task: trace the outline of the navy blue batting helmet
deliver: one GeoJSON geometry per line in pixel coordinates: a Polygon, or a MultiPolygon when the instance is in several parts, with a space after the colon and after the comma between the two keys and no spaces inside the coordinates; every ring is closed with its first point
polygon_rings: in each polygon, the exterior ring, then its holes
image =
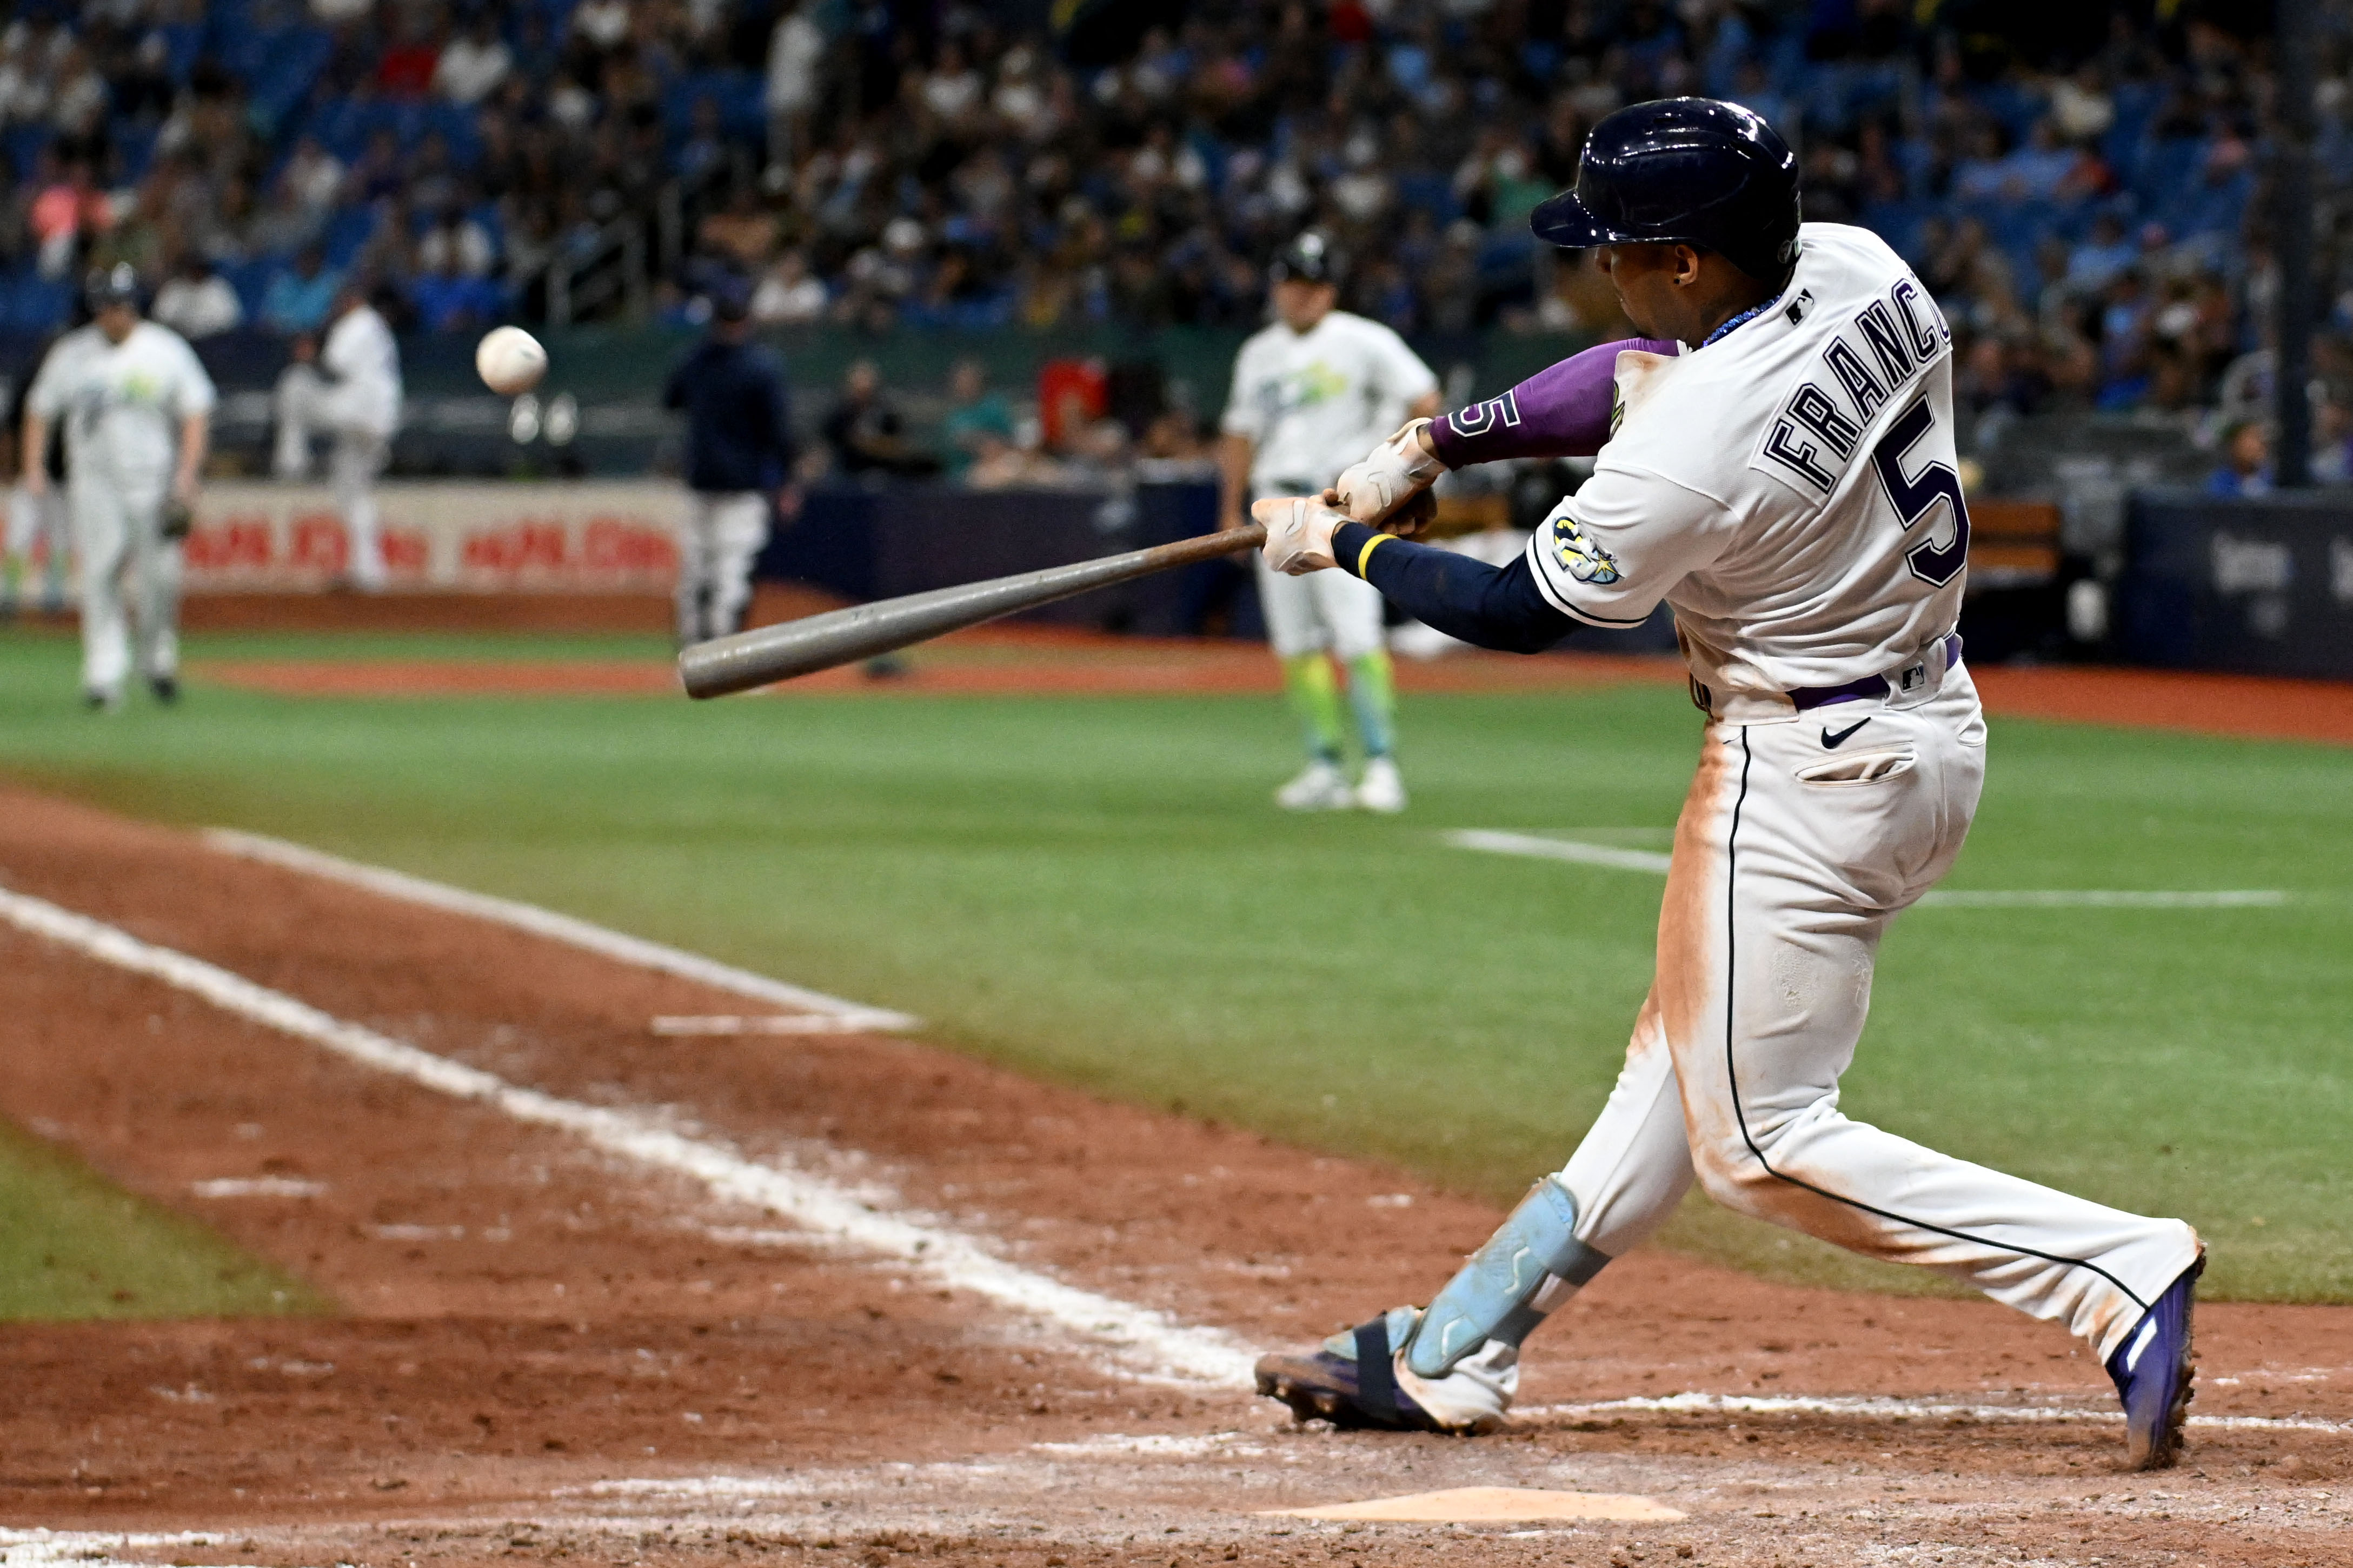
{"type": "Polygon", "coordinates": [[[1778,283],[1797,258],[1799,216],[1796,158],[1784,141],[1760,116],[1738,105],[1703,98],[1683,98],[1637,103],[1613,112],[1595,125],[1583,150],[1575,185],[1537,206],[1530,224],[1536,237],[1557,247],[1579,248],[1626,243],[1683,243],[1721,254],[1746,273],[1767,283],[1778,283]]]}
{"type": "Polygon", "coordinates": [[[1338,283],[1345,266],[1343,258],[1324,233],[1314,229],[1303,230],[1277,255],[1270,270],[1274,282],[1296,280],[1317,283],[1338,283]]]}
{"type": "Polygon", "coordinates": [[[117,263],[111,267],[93,269],[85,279],[84,291],[86,301],[94,312],[111,305],[126,303],[136,307],[140,299],[140,287],[136,271],[130,263],[117,263]]]}

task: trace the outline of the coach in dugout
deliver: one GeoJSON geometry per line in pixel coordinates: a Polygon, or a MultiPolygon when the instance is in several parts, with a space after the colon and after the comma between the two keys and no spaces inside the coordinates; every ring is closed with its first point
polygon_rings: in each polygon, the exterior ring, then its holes
{"type": "Polygon", "coordinates": [[[712,290],[712,317],[708,335],[672,373],[664,392],[664,406],[684,411],[687,422],[686,481],[691,492],[681,532],[676,596],[676,633],[681,647],[738,630],[750,603],[752,569],[769,535],[771,504],[786,519],[797,512],[799,495],[790,483],[794,455],[788,397],[781,365],[775,355],[751,340],[750,289],[730,279],[712,290]]]}

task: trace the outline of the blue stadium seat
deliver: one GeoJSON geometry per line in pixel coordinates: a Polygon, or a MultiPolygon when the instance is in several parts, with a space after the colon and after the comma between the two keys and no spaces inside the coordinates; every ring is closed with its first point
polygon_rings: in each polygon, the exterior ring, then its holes
{"type": "Polygon", "coordinates": [[[1408,208],[1427,212],[1441,227],[1461,216],[1461,206],[1454,193],[1451,176],[1445,174],[1427,171],[1412,171],[1398,174],[1395,183],[1400,202],[1408,208]]]}
{"type": "Polygon", "coordinates": [[[48,145],[52,133],[48,126],[38,124],[12,126],[5,133],[6,151],[17,181],[24,181],[33,177],[41,151],[48,145]]]}
{"type": "Polygon", "coordinates": [[[135,183],[144,177],[152,163],[158,125],[130,123],[117,120],[111,128],[111,137],[121,160],[122,180],[127,183],[135,183]]]}
{"type": "Polygon", "coordinates": [[[378,220],[377,214],[368,206],[352,205],[340,208],[330,222],[322,242],[329,265],[337,268],[344,267],[375,233],[378,220]]]}

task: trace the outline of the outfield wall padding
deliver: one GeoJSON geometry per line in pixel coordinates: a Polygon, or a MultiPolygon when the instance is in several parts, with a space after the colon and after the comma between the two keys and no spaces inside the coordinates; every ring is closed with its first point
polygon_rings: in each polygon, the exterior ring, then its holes
{"type": "Polygon", "coordinates": [[[2254,498],[2220,498],[2188,489],[2137,491],[2128,503],[2125,566],[2116,587],[2115,631],[2119,651],[2127,661],[2163,668],[2325,679],[2353,679],[2353,498],[2337,491],[2308,491],[2254,498]]]}

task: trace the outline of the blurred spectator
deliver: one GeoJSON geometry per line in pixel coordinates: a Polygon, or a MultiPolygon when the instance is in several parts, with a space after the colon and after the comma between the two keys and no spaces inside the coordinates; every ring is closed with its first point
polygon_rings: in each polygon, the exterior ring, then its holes
{"type": "Polygon", "coordinates": [[[375,83],[381,91],[394,98],[421,98],[434,87],[440,52],[435,13],[422,6],[388,8],[393,26],[393,39],[380,54],[375,83]]]}
{"type": "Polygon", "coordinates": [[[827,47],[824,35],[798,0],[792,0],[780,16],[773,31],[766,60],[764,102],[769,127],[767,153],[771,163],[780,168],[787,166],[801,145],[807,119],[818,105],[818,68],[827,47]]]}
{"type": "Polygon", "coordinates": [[[950,478],[962,479],[976,458],[991,445],[1011,445],[1015,433],[1011,408],[1003,397],[987,387],[985,369],[979,362],[969,358],[958,361],[950,376],[951,405],[941,427],[942,451],[950,478]]]}
{"type": "Polygon", "coordinates": [[[824,419],[820,431],[838,471],[851,475],[881,474],[922,475],[938,471],[938,460],[913,446],[905,436],[903,420],[882,387],[880,371],[871,360],[855,361],[847,374],[841,396],[824,419]]]}
{"type": "Polygon", "coordinates": [[[572,12],[571,24],[573,31],[596,50],[606,51],[614,49],[627,38],[631,25],[628,0],[583,0],[572,12]]]}
{"type": "Polygon", "coordinates": [[[512,68],[512,52],[498,30],[498,13],[487,6],[477,12],[464,33],[442,48],[431,79],[434,90],[455,103],[470,106],[481,102],[499,86],[512,68]]]}
{"type": "Polygon", "coordinates": [[[37,246],[37,265],[42,277],[55,279],[71,272],[82,240],[101,231],[111,220],[111,210],[103,194],[95,188],[88,163],[77,159],[58,168],[45,152],[43,159],[50,173],[40,181],[29,212],[29,226],[37,246]]]}
{"type": "Polygon", "coordinates": [[[284,333],[314,332],[323,325],[333,304],[342,281],[342,273],[326,268],[323,251],[315,245],[307,247],[298,254],[291,268],[274,274],[265,291],[260,312],[260,322],[273,331],[284,333]]]}
{"type": "Polygon", "coordinates": [[[808,274],[805,253],[797,248],[785,251],[762,276],[753,294],[751,305],[753,319],[764,325],[800,326],[823,319],[829,299],[822,283],[808,274]]]}
{"type": "Polygon", "coordinates": [[[2273,489],[2267,426],[2255,420],[2241,420],[2226,426],[2221,444],[2222,461],[2211,476],[2206,488],[2207,493],[2219,497],[2247,497],[2269,494],[2273,489]]]}
{"type": "MultiPolygon", "coordinates": [[[[307,0],[326,35],[317,59],[301,1],[90,0],[21,7],[0,29],[0,114],[19,183],[0,211],[0,265],[63,278],[100,249],[153,265],[193,248],[269,273],[314,244],[408,286],[447,273],[444,216],[461,210],[459,278],[494,268],[527,321],[566,300],[575,318],[700,297],[695,270],[721,259],[754,281],[761,321],[807,321],[818,303],[844,327],[1243,326],[1261,319],[1271,249],[1309,222],[1335,228],[1359,261],[1350,306],[1417,334],[1509,327],[1577,336],[1626,330],[1577,258],[1546,254],[1525,234],[1527,209],[1573,179],[1586,129],[1628,98],[1698,90],[1741,100],[1770,119],[1800,153],[1809,216],[1875,226],[1915,263],[1951,322],[1984,343],[1989,405],[2101,404],[2118,410],[2215,401],[2223,367],[2258,347],[2279,286],[2255,184],[2275,129],[2258,6],[2107,7],[2103,26],[2061,26],[2064,6],[1989,22],[1977,6],[1746,0],[1293,0],[1187,8],[1106,68],[1068,64],[1029,7],[871,0],[582,0],[573,6],[307,0]]],[[[2322,274],[2353,300],[2352,16],[2327,6],[2320,25],[2322,274]]],[[[66,296],[44,289],[19,301],[36,313],[66,296]]]]}
{"type": "Polygon", "coordinates": [[[469,275],[459,269],[457,246],[444,247],[438,263],[411,281],[407,296],[420,325],[433,332],[469,331],[489,325],[501,314],[501,300],[498,289],[480,274],[469,275]]]}
{"type": "Polygon", "coordinates": [[[184,258],[176,272],[156,291],[150,312],[151,317],[193,342],[235,330],[244,322],[244,309],[233,288],[216,271],[210,260],[200,252],[190,252],[184,258]]]}

